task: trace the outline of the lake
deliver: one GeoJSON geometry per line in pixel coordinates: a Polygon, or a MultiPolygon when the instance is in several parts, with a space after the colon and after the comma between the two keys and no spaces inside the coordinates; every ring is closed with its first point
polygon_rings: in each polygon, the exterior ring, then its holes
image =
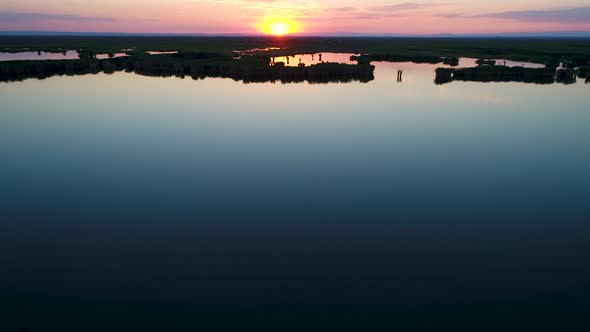
{"type": "Polygon", "coordinates": [[[548,84],[455,82],[435,85],[435,69],[441,65],[376,62],[375,79],[369,82],[316,84],[244,83],[222,78],[192,79],[147,77],[125,72],[0,83],[0,314],[9,331],[182,331],[259,328],[300,331],[313,327],[328,330],[406,331],[441,330],[506,331],[581,330],[590,316],[590,171],[590,97],[588,84],[548,84]],[[404,70],[401,83],[396,80],[398,70],[404,70]]]}

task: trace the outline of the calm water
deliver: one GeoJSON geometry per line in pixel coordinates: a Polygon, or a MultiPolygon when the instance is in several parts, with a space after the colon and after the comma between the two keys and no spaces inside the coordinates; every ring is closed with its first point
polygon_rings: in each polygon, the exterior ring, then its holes
{"type": "Polygon", "coordinates": [[[434,66],[405,63],[377,63],[376,80],[366,84],[245,84],[226,79],[151,78],[125,73],[64,77],[0,84],[0,331],[183,331],[262,328],[275,330],[438,331],[584,331],[590,316],[590,171],[590,137],[589,84],[454,83],[434,85],[434,66]],[[396,82],[397,69],[404,69],[403,83],[396,82]]]}
{"type": "Polygon", "coordinates": [[[127,54],[122,52],[117,52],[119,53],[107,54],[98,54],[96,55],[96,59],[101,59],[116,58],[129,56],[127,54]]]}
{"type": "MultiPolygon", "coordinates": [[[[351,56],[360,54],[332,53],[318,53],[316,54],[299,54],[291,56],[286,56],[274,57],[273,59],[275,63],[282,62],[287,66],[297,66],[301,63],[306,65],[306,66],[318,64],[324,62],[331,62],[351,64],[357,64],[357,62],[351,60],[351,56]]],[[[519,62],[501,59],[496,59],[496,64],[514,67],[537,68],[544,68],[545,64],[541,64],[526,62],[519,62]]],[[[471,58],[460,58],[459,65],[454,68],[469,67],[474,67],[478,66],[477,61],[479,59],[471,58]]],[[[427,67],[433,70],[437,67],[452,67],[444,64],[439,64],[434,67],[427,67]]],[[[379,68],[376,70],[387,70],[379,68]]],[[[427,69],[423,67],[419,69],[427,69]]]]}
{"type": "MultiPolygon", "coordinates": [[[[60,60],[79,59],[80,57],[78,51],[69,50],[64,53],[36,52],[18,52],[14,53],[0,52],[0,61],[30,60],[60,60]]],[[[123,57],[129,56],[124,51],[133,51],[133,49],[126,49],[116,53],[111,54],[105,53],[100,54],[96,54],[96,59],[103,59],[123,57]]],[[[176,51],[164,52],[154,51],[147,51],[148,55],[173,54],[179,53],[176,51]]]]}
{"type": "Polygon", "coordinates": [[[0,52],[0,61],[30,60],[58,60],[79,59],[79,55],[77,51],[68,50],[64,53],[37,52],[20,52],[14,53],[0,52]]]}
{"type": "Polygon", "coordinates": [[[145,52],[148,53],[150,55],[159,55],[172,54],[176,54],[179,52],[177,51],[149,51],[145,52]]]}

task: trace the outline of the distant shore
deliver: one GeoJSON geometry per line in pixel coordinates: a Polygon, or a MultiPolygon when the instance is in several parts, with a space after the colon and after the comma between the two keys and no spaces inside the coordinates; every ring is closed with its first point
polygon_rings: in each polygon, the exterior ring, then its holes
{"type": "Polygon", "coordinates": [[[590,39],[570,38],[423,38],[349,37],[271,37],[259,36],[255,37],[239,36],[218,37],[204,36],[199,37],[181,36],[55,36],[0,36],[0,52],[18,52],[27,51],[60,52],[67,50],[76,50],[86,53],[116,53],[122,50],[133,49],[139,54],[150,50],[159,51],[206,52],[229,55],[235,52],[253,49],[272,49],[267,54],[271,56],[279,56],[325,52],[382,55],[440,57],[501,58],[507,60],[540,63],[556,67],[563,61],[574,61],[590,64],[590,39]]]}

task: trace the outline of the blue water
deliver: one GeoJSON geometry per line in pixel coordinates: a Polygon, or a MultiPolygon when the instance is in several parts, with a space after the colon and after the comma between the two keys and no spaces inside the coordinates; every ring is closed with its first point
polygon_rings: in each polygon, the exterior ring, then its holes
{"type": "Polygon", "coordinates": [[[590,316],[590,206],[587,201],[590,193],[590,121],[588,84],[457,83],[434,85],[434,65],[377,63],[376,80],[366,84],[245,84],[225,79],[150,78],[127,73],[65,77],[0,84],[0,330],[55,331],[181,331],[264,328],[275,330],[358,330],[582,331],[590,316]],[[397,69],[404,69],[403,83],[395,82],[397,69]]]}

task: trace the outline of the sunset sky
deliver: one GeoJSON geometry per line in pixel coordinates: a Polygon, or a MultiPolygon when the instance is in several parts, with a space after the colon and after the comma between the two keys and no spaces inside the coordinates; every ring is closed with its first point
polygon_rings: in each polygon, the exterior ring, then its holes
{"type": "Polygon", "coordinates": [[[291,33],[319,34],[340,32],[377,34],[382,33],[407,34],[523,32],[563,31],[567,30],[590,31],[590,5],[588,0],[470,0],[426,1],[367,0],[363,1],[341,0],[296,0],[292,1],[256,0],[36,0],[0,0],[0,30],[37,30],[60,31],[194,33],[237,33],[248,34],[265,32],[264,24],[277,21],[289,21],[291,33]]]}

